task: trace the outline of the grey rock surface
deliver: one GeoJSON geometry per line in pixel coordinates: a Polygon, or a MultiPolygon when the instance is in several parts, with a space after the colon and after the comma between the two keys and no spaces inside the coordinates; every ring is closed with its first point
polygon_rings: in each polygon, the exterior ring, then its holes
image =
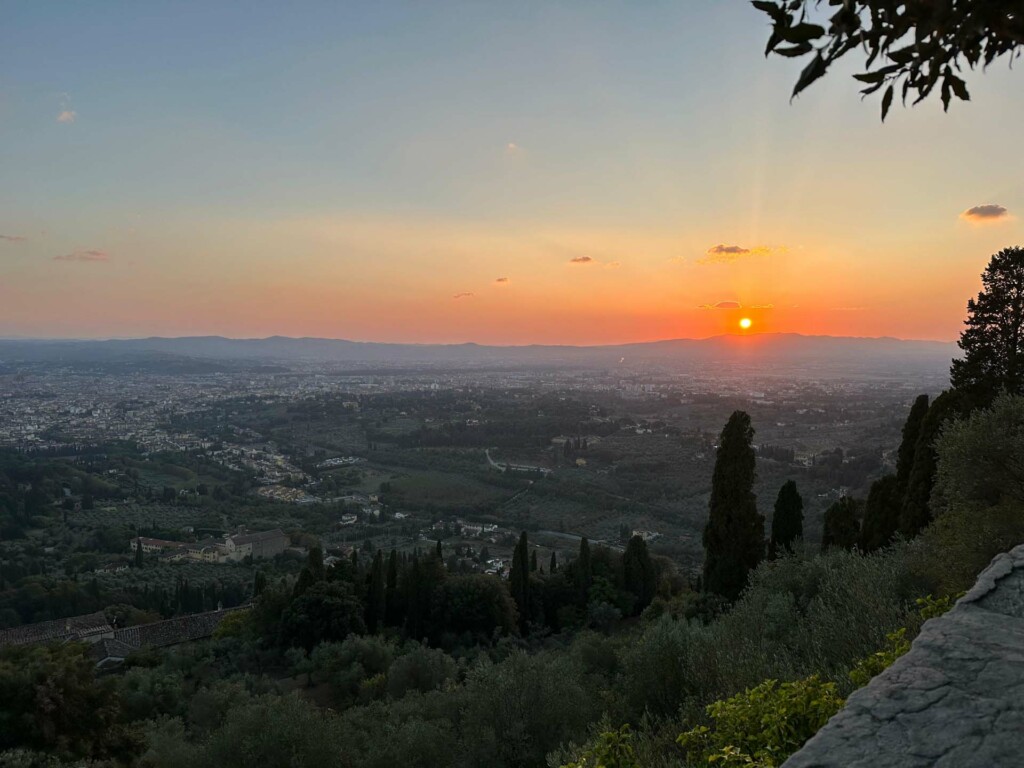
{"type": "Polygon", "coordinates": [[[981,768],[1024,767],[1024,544],[996,557],[981,575],[973,588],[946,615],[927,621],[907,654],[849,698],[845,707],[799,751],[784,763],[783,768],[981,768]]]}

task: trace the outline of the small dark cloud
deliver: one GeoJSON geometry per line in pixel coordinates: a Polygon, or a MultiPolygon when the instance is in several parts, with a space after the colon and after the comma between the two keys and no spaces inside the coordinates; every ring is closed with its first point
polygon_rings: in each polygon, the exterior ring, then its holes
{"type": "Polygon", "coordinates": [[[745,255],[751,253],[751,250],[737,245],[729,245],[719,244],[707,250],[706,254],[710,256],[719,255],[745,255]]]}
{"type": "Polygon", "coordinates": [[[496,278],[495,283],[502,284],[506,284],[510,283],[510,278],[508,277],[500,277],[496,278]]]}
{"type": "Polygon", "coordinates": [[[1006,219],[1009,216],[1007,208],[997,204],[987,204],[972,207],[960,213],[960,217],[971,222],[982,223],[992,222],[1006,219]]]}
{"type": "Polygon", "coordinates": [[[103,251],[95,250],[77,250],[71,253],[62,255],[54,256],[53,260],[57,261],[76,262],[105,262],[109,261],[109,254],[103,251]]]}
{"type": "Polygon", "coordinates": [[[15,243],[26,242],[29,238],[22,236],[16,236],[12,235],[0,234],[0,240],[15,243]]]}
{"type": "Polygon", "coordinates": [[[452,298],[456,300],[464,298],[471,297],[474,295],[472,292],[461,292],[455,294],[452,298]]]}
{"type": "Polygon", "coordinates": [[[573,257],[569,262],[571,264],[587,264],[592,263],[596,260],[593,257],[585,255],[573,257]]]}
{"type": "Polygon", "coordinates": [[[700,309],[741,309],[742,305],[738,302],[734,301],[722,301],[715,304],[705,304],[697,306],[700,309]]]}
{"type": "Polygon", "coordinates": [[[762,245],[751,248],[744,247],[739,245],[728,245],[720,243],[708,249],[703,257],[697,260],[697,264],[728,264],[749,257],[761,256],[784,253],[788,250],[782,246],[770,246],[762,245]]]}

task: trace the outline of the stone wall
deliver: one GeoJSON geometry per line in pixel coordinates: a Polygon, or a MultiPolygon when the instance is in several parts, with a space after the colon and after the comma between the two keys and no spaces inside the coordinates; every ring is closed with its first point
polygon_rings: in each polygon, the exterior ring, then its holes
{"type": "Polygon", "coordinates": [[[782,768],[987,768],[1024,765],[1024,544],[995,558],[968,593],[946,615],[926,622],[908,653],[848,699],[846,706],[796,754],[782,768]]]}

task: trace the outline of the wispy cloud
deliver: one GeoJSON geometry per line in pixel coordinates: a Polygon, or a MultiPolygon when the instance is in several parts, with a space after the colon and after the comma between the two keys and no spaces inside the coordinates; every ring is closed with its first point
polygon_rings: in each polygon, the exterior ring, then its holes
{"type": "Polygon", "coordinates": [[[964,211],[960,214],[960,218],[973,223],[992,223],[1004,221],[1010,218],[1008,210],[1003,206],[996,204],[985,204],[972,207],[964,211]]]}
{"type": "Polygon", "coordinates": [[[69,93],[60,93],[59,98],[60,110],[56,118],[56,122],[66,124],[74,123],[77,118],[77,113],[72,107],[69,93]]]}
{"type": "Polygon", "coordinates": [[[596,261],[592,256],[582,255],[571,258],[569,261],[570,264],[583,265],[594,263],[596,261]]]}
{"type": "Polygon", "coordinates": [[[509,155],[521,153],[525,151],[520,145],[514,142],[510,142],[506,144],[505,153],[509,155]]]}
{"type": "Polygon", "coordinates": [[[474,292],[461,292],[453,295],[452,299],[457,300],[474,296],[474,292]]]}
{"type": "Polygon", "coordinates": [[[4,234],[0,234],[0,240],[15,243],[27,242],[28,238],[23,236],[8,235],[4,234]]]}
{"type": "Polygon", "coordinates": [[[508,277],[497,277],[494,282],[497,284],[509,284],[510,282],[510,278],[508,277]]]}
{"type": "Polygon", "coordinates": [[[72,262],[106,262],[110,260],[107,252],[96,250],[77,250],[71,253],[62,255],[54,256],[53,260],[57,261],[72,262]]]}
{"type": "Polygon", "coordinates": [[[621,265],[621,263],[617,261],[612,261],[604,264],[604,269],[618,269],[621,265]]]}
{"type": "Polygon", "coordinates": [[[721,301],[715,304],[703,304],[698,306],[698,309],[741,309],[743,305],[735,301],[721,301]]]}
{"type": "Polygon", "coordinates": [[[708,249],[703,257],[697,260],[697,264],[725,264],[732,263],[745,258],[785,252],[786,249],[782,247],[760,246],[749,248],[738,245],[728,245],[720,243],[708,249]]]}
{"type": "Polygon", "coordinates": [[[774,309],[774,305],[770,303],[766,304],[758,305],[753,305],[748,308],[758,310],[767,310],[774,309]]]}

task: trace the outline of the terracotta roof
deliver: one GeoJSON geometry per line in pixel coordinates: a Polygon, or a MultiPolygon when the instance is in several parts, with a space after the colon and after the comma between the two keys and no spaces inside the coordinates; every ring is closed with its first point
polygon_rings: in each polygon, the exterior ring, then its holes
{"type": "Polygon", "coordinates": [[[0,630],[0,647],[72,640],[113,631],[102,610],[92,614],[58,619],[26,625],[9,629],[0,630]]]}
{"type": "Polygon", "coordinates": [[[109,661],[114,662],[118,662],[123,661],[130,653],[138,649],[114,638],[105,638],[93,644],[89,652],[92,658],[99,664],[109,661]]]}
{"type": "Polygon", "coordinates": [[[259,541],[264,541],[279,538],[284,538],[285,534],[280,529],[240,535],[236,535],[229,538],[236,546],[259,541]]]}
{"type": "MultiPolygon", "coordinates": [[[[186,542],[159,539],[146,537],[136,537],[146,546],[168,548],[182,548],[187,546],[186,542]]],[[[133,545],[134,543],[135,539],[133,539],[133,545]]]]}
{"type": "Polygon", "coordinates": [[[235,611],[248,609],[248,606],[181,616],[162,621],[115,630],[114,635],[115,639],[134,648],[148,647],[162,647],[209,637],[224,618],[235,611]]]}

